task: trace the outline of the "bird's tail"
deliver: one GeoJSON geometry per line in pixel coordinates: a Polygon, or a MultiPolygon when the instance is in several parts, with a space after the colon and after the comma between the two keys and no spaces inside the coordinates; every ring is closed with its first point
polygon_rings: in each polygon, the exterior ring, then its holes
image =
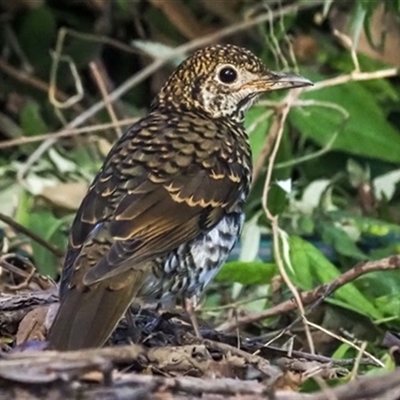
{"type": "Polygon", "coordinates": [[[60,350],[76,350],[84,348],[101,347],[109,337],[127,310],[139,290],[141,281],[140,277],[141,273],[138,271],[133,274],[124,273],[112,279],[87,287],[83,291],[76,288],[68,289],[64,295],[55,319],[51,327],[47,338],[49,342],[50,348],[60,350]]]}

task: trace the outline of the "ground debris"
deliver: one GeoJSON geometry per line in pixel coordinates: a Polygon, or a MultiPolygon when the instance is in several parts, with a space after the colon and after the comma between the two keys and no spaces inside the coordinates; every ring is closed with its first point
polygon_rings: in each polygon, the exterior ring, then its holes
{"type": "Polygon", "coordinates": [[[122,322],[105,348],[63,352],[45,350],[46,344],[43,339],[57,305],[54,290],[0,294],[0,313],[11,313],[14,318],[0,320],[0,332],[7,331],[13,339],[0,355],[0,397],[11,399],[29,398],[34,399],[82,398],[87,399],[239,399],[313,400],[332,399],[397,399],[400,392],[400,373],[359,380],[337,388],[328,393],[326,388],[311,395],[297,393],[303,382],[311,376],[323,380],[347,375],[349,366],[326,357],[293,351],[290,356],[282,349],[264,346],[262,342],[250,341],[232,334],[219,332],[208,328],[202,328],[203,340],[192,336],[191,328],[179,314],[167,313],[161,315],[144,309],[135,322],[137,333],[136,344],[131,343],[127,320],[122,322]],[[13,320],[12,326],[6,326],[9,320],[13,320]]]}

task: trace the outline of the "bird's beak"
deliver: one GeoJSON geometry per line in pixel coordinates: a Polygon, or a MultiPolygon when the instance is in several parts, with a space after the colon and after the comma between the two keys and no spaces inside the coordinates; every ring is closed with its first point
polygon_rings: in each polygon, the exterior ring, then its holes
{"type": "Polygon", "coordinates": [[[259,92],[263,92],[282,89],[297,88],[308,86],[312,86],[313,84],[311,81],[301,76],[291,73],[281,73],[269,71],[267,75],[248,84],[250,86],[259,92]]]}

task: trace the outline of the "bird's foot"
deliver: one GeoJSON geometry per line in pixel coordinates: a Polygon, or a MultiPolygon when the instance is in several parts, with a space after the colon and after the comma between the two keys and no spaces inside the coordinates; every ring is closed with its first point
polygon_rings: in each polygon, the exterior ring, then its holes
{"type": "Polygon", "coordinates": [[[198,322],[195,311],[197,303],[197,298],[194,296],[190,298],[184,298],[183,301],[183,306],[185,310],[188,315],[194,330],[196,337],[203,340],[200,330],[198,322]]]}

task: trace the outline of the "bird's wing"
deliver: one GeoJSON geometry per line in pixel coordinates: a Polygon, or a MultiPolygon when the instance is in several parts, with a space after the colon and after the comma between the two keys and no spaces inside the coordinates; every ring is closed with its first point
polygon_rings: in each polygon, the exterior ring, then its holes
{"type": "Polygon", "coordinates": [[[244,159],[238,157],[235,139],[230,137],[230,132],[219,132],[220,141],[202,136],[203,125],[193,125],[188,121],[191,138],[185,137],[188,128],[164,119],[151,122],[151,129],[163,130],[161,135],[155,135],[143,122],[133,127],[123,140],[119,142],[108,158],[81,205],[73,225],[70,243],[70,251],[79,254],[89,242],[91,247],[98,240],[109,243],[109,249],[102,257],[87,264],[83,281],[84,285],[90,285],[116,275],[156,257],[165,254],[215,226],[226,213],[234,211],[238,204],[243,202],[243,194],[249,183],[250,154],[246,146],[244,159]]]}

